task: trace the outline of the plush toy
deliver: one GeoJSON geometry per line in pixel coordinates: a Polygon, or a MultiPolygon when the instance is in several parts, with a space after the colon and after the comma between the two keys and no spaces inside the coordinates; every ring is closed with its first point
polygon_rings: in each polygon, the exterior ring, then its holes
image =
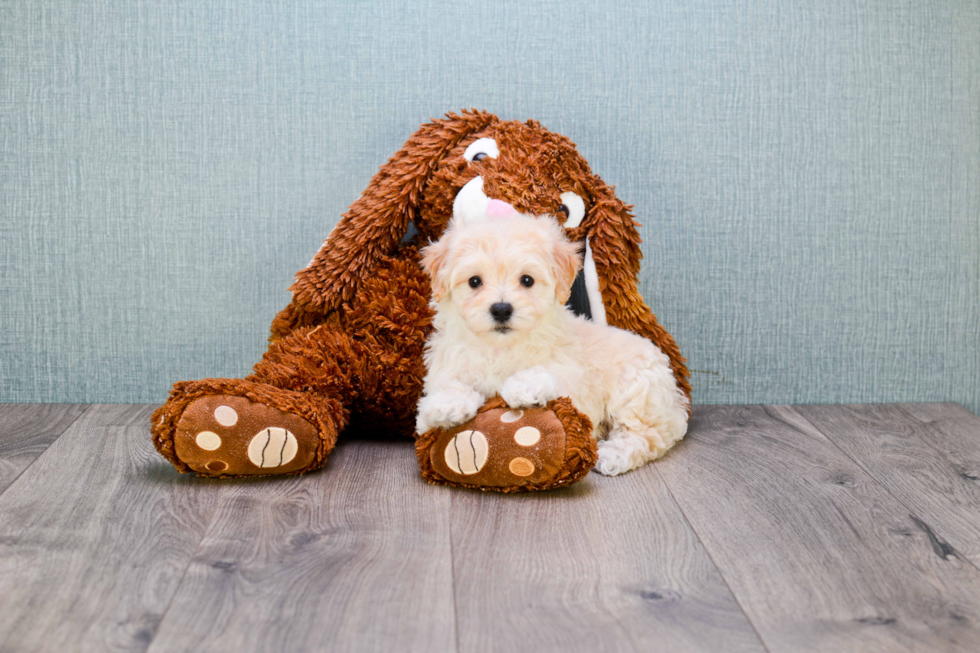
{"type": "MultiPolygon", "coordinates": [[[[689,396],[688,371],[672,337],[660,326],[637,290],[641,243],[630,210],[599,177],[593,174],[570,140],[545,129],[537,122],[502,121],[487,112],[466,111],[424,124],[379,171],[337,225],[307,268],[297,273],[291,303],[273,319],[269,349],[246,379],[210,379],[175,383],[167,402],[154,413],[151,426],[155,447],[180,471],[220,477],[302,473],[321,468],[343,430],[412,436],[424,372],[422,354],[432,317],[429,280],[420,266],[419,248],[438,238],[455,210],[493,210],[494,201],[506,202],[521,212],[558,215],[570,239],[585,242],[586,263],[569,301],[576,312],[647,337],[668,356],[678,386],[689,396]]],[[[509,492],[557,487],[579,480],[596,462],[596,446],[589,421],[565,397],[540,408],[515,412],[493,397],[472,421],[451,430],[418,435],[415,446],[422,474],[429,482],[509,492]],[[529,425],[542,435],[531,447],[517,444],[514,433],[529,425]]]]}

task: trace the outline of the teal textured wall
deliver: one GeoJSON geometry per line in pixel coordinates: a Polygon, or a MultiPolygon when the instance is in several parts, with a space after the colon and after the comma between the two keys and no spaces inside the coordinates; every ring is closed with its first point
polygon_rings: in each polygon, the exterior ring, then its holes
{"type": "Polygon", "coordinates": [[[423,120],[464,107],[482,107],[507,118],[534,118],[575,140],[596,171],[636,208],[644,238],[643,293],[690,359],[697,402],[842,402],[954,400],[980,410],[980,2],[735,0],[596,3],[585,0],[530,2],[213,2],[3,0],[0,5],[0,401],[159,402],[176,379],[244,375],[262,354],[271,317],[288,301],[287,286],[376,170],[423,120]]]}

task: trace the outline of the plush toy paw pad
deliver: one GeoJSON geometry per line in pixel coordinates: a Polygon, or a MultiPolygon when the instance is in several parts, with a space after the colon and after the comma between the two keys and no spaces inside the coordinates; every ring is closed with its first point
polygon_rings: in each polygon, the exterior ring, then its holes
{"type": "Polygon", "coordinates": [[[215,433],[211,431],[202,431],[195,437],[195,442],[199,448],[208,451],[213,451],[219,449],[221,445],[221,438],[215,433]]]}
{"type": "Polygon", "coordinates": [[[302,417],[242,397],[227,395],[204,396],[191,402],[180,417],[174,437],[174,446],[177,457],[197,473],[204,475],[255,475],[288,473],[305,469],[313,462],[319,438],[316,428],[302,417]]]}
{"type": "Polygon", "coordinates": [[[294,459],[298,449],[298,444],[294,435],[286,429],[277,427],[270,427],[258,433],[251,439],[248,449],[248,458],[256,466],[262,468],[277,467],[288,464],[294,459]]]}
{"type": "Polygon", "coordinates": [[[526,426],[518,429],[514,435],[514,439],[517,444],[523,446],[533,446],[541,439],[541,433],[536,427],[526,426]]]}
{"type": "Polygon", "coordinates": [[[445,448],[445,461],[448,467],[457,474],[470,475],[478,473],[485,466],[488,456],[488,444],[485,435],[479,431],[467,430],[459,433],[451,438],[445,448]]]}
{"type": "Polygon", "coordinates": [[[518,457],[511,460],[508,466],[510,471],[515,475],[521,477],[527,477],[534,473],[535,467],[533,463],[526,458],[518,457]]]}
{"type": "Polygon", "coordinates": [[[515,422],[523,417],[524,411],[522,410],[509,410],[500,415],[500,420],[505,423],[510,423],[515,422]]]}
{"type": "Polygon", "coordinates": [[[443,432],[432,447],[430,457],[433,467],[438,474],[451,481],[485,487],[506,487],[524,485],[528,483],[545,483],[558,474],[564,462],[565,448],[565,432],[562,424],[552,411],[544,408],[527,408],[523,409],[495,408],[480,413],[470,422],[443,432]]]}
{"type": "Polygon", "coordinates": [[[234,409],[226,405],[220,405],[215,409],[214,414],[215,419],[220,425],[228,427],[234,426],[238,420],[238,414],[234,409]]]}

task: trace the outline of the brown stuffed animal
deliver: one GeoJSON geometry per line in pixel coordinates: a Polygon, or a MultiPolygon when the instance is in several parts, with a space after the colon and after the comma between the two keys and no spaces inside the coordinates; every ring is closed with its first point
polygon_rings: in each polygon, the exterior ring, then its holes
{"type": "MultiPolygon", "coordinates": [[[[308,267],[297,274],[291,303],[273,320],[270,348],[246,379],[211,379],[175,383],[167,402],[152,415],[152,434],[157,449],[181,471],[210,476],[297,474],[320,468],[344,429],[411,436],[424,374],[422,352],[432,318],[429,282],[419,263],[419,247],[440,236],[458,201],[504,200],[521,212],[558,215],[571,239],[588,242],[584,277],[576,281],[573,306],[577,311],[647,337],[668,356],[678,385],[689,397],[688,371],[672,337],[662,328],[637,291],[641,243],[630,210],[589,167],[568,138],[549,132],[536,122],[502,121],[487,112],[466,111],[424,124],[382,168],[332,232],[308,267]]],[[[589,421],[564,398],[528,411],[509,411],[499,398],[492,398],[471,422],[451,430],[421,434],[415,443],[422,475],[431,482],[507,491],[551,488],[579,480],[595,464],[596,450],[589,421]],[[543,434],[535,447],[522,449],[514,444],[513,431],[530,424],[543,434]]]]}

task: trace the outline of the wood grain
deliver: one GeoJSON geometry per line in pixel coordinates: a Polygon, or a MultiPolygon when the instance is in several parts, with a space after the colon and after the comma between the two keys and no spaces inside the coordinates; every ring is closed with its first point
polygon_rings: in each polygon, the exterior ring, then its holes
{"type": "Polygon", "coordinates": [[[82,404],[0,404],[0,494],[4,491],[23,471],[83,413],[87,406],[82,404]]]}
{"type": "Polygon", "coordinates": [[[239,484],[204,539],[150,650],[309,651],[455,651],[452,566],[449,532],[449,491],[424,484],[419,475],[411,442],[348,442],[340,444],[323,471],[303,477],[239,484]]]}
{"type": "Polygon", "coordinates": [[[980,419],[963,409],[964,415],[948,404],[932,404],[910,409],[921,414],[932,414],[936,418],[925,423],[897,405],[823,406],[801,406],[795,408],[838,447],[932,528],[936,537],[951,544],[958,554],[980,566],[980,419]]]}
{"type": "Polygon", "coordinates": [[[0,407],[0,460],[33,461],[0,496],[0,650],[367,650],[428,651],[565,650],[774,651],[906,650],[971,651],[980,649],[980,572],[972,564],[979,418],[953,404],[854,407],[697,407],[689,438],[660,462],[612,480],[594,474],[578,486],[550,493],[506,496],[424,485],[419,477],[410,442],[347,441],[341,445],[322,472],[299,478],[216,481],[178,475],[152,448],[147,430],[150,407],[0,407]]]}
{"type": "MultiPolygon", "coordinates": [[[[946,426],[965,428],[967,441],[972,443],[978,436],[977,429],[980,424],[980,417],[958,403],[946,402],[948,403],[913,403],[895,404],[923,423],[941,423],[946,426]]],[[[953,437],[962,437],[962,435],[954,435],[953,437]]]]}
{"type": "Polygon", "coordinates": [[[688,440],[656,467],[770,651],[916,650],[931,651],[976,651],[980,645],[980,572],[944,547],[924,515],[914,515],[801,416],[787,407],[697,407],[688,440]]]}
{"type": "Polygon", "coordinates": [[[944,451],[950,458],[958,473],[966,480],[980,482],[980,417],[957,403],[917,403],[915,404],[899,404],[900,408],[921,422],[936,427],[926,431],[931,445],[944,451]]]}
{"type": "Polygon", "coordinates": [[[220,483],[180,475],[155,452],[147,432],[151,407],[94,405],[67,430],[0,497],[0,649],[32,651],[103,650],[145,650],[223,493],[220,483]]]}
{"type": "Polygon", "coordinates": [[[466,491],[452,492],[452,531],[460,651],[701,651],[714,649],[729,651],[764,651],[763,646],[652,466],[613,479],[592,474],[580,484],[561,491],[512,496],[466,491]]]}

